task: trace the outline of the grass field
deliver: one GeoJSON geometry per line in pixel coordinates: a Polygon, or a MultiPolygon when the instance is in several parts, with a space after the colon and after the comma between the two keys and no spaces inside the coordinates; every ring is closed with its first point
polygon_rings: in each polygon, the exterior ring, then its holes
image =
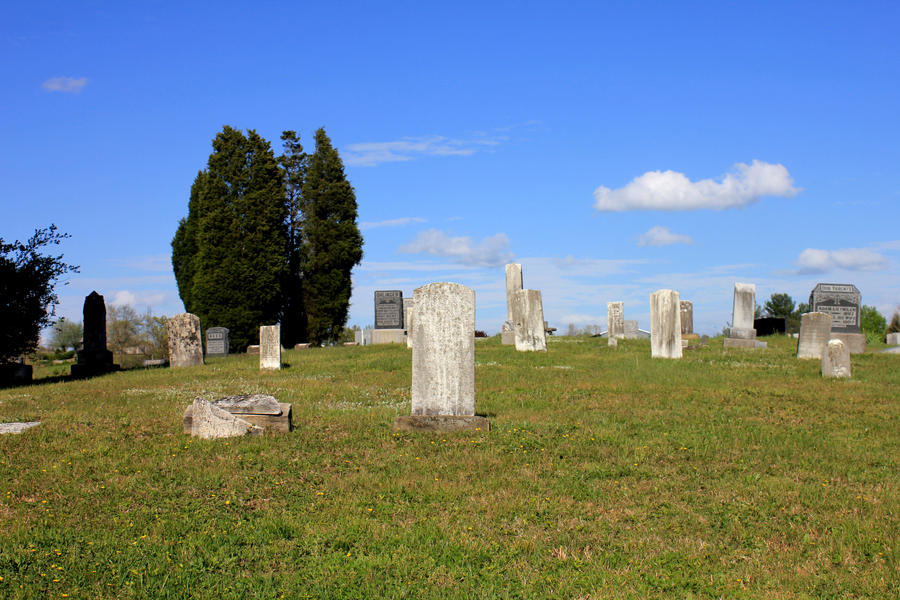
{"type": "Polygon", "coordinates": [[[852,380],[822,380],[818,362],[794,359],[796,340],[774,336],[765,351],[723,350],[721,339],[686,353],[683,361],[651,360],[648,341],[621,341],[618,350],[607,349],[605,339],[551,338],[548,353],[519,353],[494,338],[476,344],[476,412],[490,417],[493,430],[466,434],[396,434],[390,429],[394,415],[409,414],[410,351],[400,346],[342,347],[287,352],[282,372],[259,372],[257,357],[241,355],[211,360],[205,367],[127,371],[85,381],[59,381],[0,391],[0,422],[39,419],[43,424],[20,435],[0,435],[0,598],[837,598],[899,598],[900,587],[900,355],[854,355],[852,380]],[[193,398],[257,392],[270,393],[294,406],[294,433],[225,440],[193,440],[182,433],[181,414],[193,398]]]}

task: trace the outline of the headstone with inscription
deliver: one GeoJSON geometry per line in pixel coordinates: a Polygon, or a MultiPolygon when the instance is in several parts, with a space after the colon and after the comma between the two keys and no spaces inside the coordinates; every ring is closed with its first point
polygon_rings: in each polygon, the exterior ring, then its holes
{"type": "Polygon", "coordinates": [[[73,377],[87,377],[118,370],[119,366],[113,363],[113,354],[107,348],[106,321],[106,311],[104,297],[93,290],[85,299],[83,307],[83,348],[77,352],[77,364],[71,365],[71,373],[73,377]]]}
{"type": "Polygon", "coordinates": [[[375,291],[375,329],[403,329],[403,304],[402,291],[398,290],[391,290],[389,291],[375,291]]]}
{"type": "Polygon", "coordinates": [[[281,370],[281,350],[280,325],[272,325],[270,326],[260,326],[259,331],[260,345],[259,343],[260,367],[261,370],[281,370]]]}
{"type": "Polygon", "coordinates": [[[472,289],[457,283],[441,282],[422,286],[414,291],[414,315],[411,334],[414,338],[412,352],[412,415],[396,417],[393,428],[403,430],[489,430],[489,420],[475,415],[475,344],[474,339],[475,317],[475,293],[472,289]]]}
{"type": "Polygon", "coordinates": [[[860,333],[860,320],[861,294],[854,284],[843,284],[818,283],[811,292],[809,300],[810,312],[817,312],[829,314],[832,318],[832,332],[849,333],[860,333]]]}
{"type": "Polygon", "coordinates": [[[801,314],[801,323],[798,341],[797,359],[820,359],[831,336],[832,318],[830,314],[815,312],[801,314]]]}
{"type": "Polygon", "coordinates": [[[650,294],[651,341],[651,357],[656,358],[664,358],[679,359],[683,357],[681,338],[680,309],[680,297],[678,291],[663,289],[650,294]]]}
{"type": "Polygon", "coordinates": [[[206,357],[220,357],[229,355],[229,329],[224,327],[213,327],[206,330],[206,357]]]}
{"type": "Polygon", "coordinates": [[[616,302],[611,302],[607,303],[608,320],[607,325],[608,344],[612,345],[612,339],[625,339],[625,333],[624,308],[624,302],[620,301],[616,302]]]}
{"type": "Polygon", "coordinates": [[[182,313],[167,319],[167,326],[169,357],[170,367],[183,367],[203,365],[203,353],[200,318],[192,313],[182,313]]]}

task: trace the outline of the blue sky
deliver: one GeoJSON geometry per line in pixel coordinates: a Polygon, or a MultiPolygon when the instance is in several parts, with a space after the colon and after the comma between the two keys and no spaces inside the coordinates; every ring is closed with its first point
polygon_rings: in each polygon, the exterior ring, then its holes
{"type": "Polygon", "coordinates": [[[456,281],[476,288],[478,327],[496,333],[505,317],[504,262],[522,262],[525,287],[542,290],[545,316],[554,326],[606,324],[606,302],[624,300],[626,316],[649,326],[649,292],[670,287],[694,303],[695,331],[715,334],[730,320],[734,282],[756,283],[758,303],[779,291],[805,301],[816,282],[856,283],[864,300],[889,317],[900,301],[900,34],[900,5],[895,2],[589,2],[555,6],[545,3],[221,3],[207,6],[189,3],[6,3],[0,10],[0,237],[19,240],[51,222],[72,235],[61,251],[82,270],[61,287],[58,314],[79,320],[83,297],[95,289],[108,299],[170,315],[183,311],[170,265],[170,241],[187,208],[190,185],[211,151],[211,139],[226,125],[259,131],[280,153],[280,131],[295,128],[305,143],[323,125],[342,155],[357,197],[366,255],[355,272],[350,324],[372,323],[374,289],[412,289],[433,281],[456,281]]]}

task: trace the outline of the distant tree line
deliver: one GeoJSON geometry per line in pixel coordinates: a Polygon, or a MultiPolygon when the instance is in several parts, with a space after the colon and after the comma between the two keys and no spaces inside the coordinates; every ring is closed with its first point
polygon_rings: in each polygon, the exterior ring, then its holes
{"type": "Polygon", "coordinates": [[[339,340],[346,323],[351,292],[351,271],[362,259],[362,237],[357,225],[357,205],[354,190],[346,178],[343,163],[323,128],[315,132],[315,148],[312,154],[306,154],[295,131],[282,132],[283,153],[276,158],[268,141],[251,129],[246,134],[226,125],[213,141],[213,151],[204,170],[198,173],[191,188],[187,217],[181,219],[172,243],[172,261],[179,293],[187,311],[198,315],[204,328],[214,326],[229,327],[232,350],[241,350],[257,339],[259,325],[282,323],[282,341],[286,346],[308,341],[315,344],[339,340]]]}
{"type": "MultiPolygon", "coordinates": [[[[799,332],[801,315],[810,311],[810,306],[806,303],[795,304],[791,296],[785,293],[774,293],[765,303],[763,307],[758,307],[757,316],[763,316],[786,319],[788,333],[799,332]]],[[[863,305],[860,310],[860,329],[870,343],[883,341],[886,334],[892,332],[884,316],[873,306],[863,305]]],[[[892,320],[892,326],[896,321],[896,330],[900,331],[900,315],[896,311],[892,320]]]]}

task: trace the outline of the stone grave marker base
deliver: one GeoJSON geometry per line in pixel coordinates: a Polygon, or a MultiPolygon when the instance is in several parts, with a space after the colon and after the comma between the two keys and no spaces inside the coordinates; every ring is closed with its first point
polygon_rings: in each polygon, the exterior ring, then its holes
{"type": "MultiPolygon", "coordinates": [[[[237,416],[241,419],[261,428],[266,432],[285,433],[292,431],[292,404],[288,403],[279,403],[280,409],[280,414],[275,415],[271,414],[260,414],[232,413],[223,407],[228,412],[237,416]]],[[[193,405],[189,405],[186,409],[183,416],[183,430],[185,434],[191,435],[193,416],[193,405]]]]}
{"type": "Polygon", "coordinates": [[[515,345],[515,335],[514,331],[501,331],[501,345],[515,345]]]}
{"type": "Polygon", "coordinates": [[[394,431],[432,431],[439,432],[472,431],[478,430],[485,431],[490,431],[490,422],[486,417],[476,416],[430,415],[405,415],[395,417],[393,427],[394,431]]]}
{"type": "Polygon", "coordinates": [[[849,350],[850,354],[863,354],[866,349],[866,345],[867,341],[865,335],[860,333],[851,333],[831,332],[829,339],[838,339],[842,341],[849,350]]]}
{"type": "Polygon", "coordinates": [[[396,343],[399,344],[406,344],[406,330],[402,329],[374,329],[372,332],[371,345],[396,343]]]}
{"type": "Polygon", "coordinates": [[[750,339],[726,338],[723,342],[723,348],[762,349],[767,348],[767,342],[750,339]]]}

